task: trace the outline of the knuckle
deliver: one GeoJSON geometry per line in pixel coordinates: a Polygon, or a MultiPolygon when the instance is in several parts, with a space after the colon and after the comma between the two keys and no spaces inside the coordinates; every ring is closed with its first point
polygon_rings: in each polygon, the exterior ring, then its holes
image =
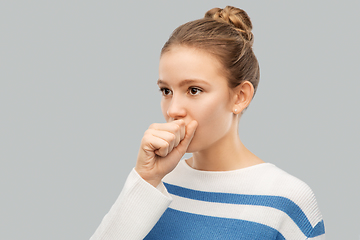
{"type": "Polygon", "coordinates": [[[174,124],[173,129],[176,133],[177,132],[180,130],[180,126],[176,124],[174,124]]]}
{"type": "Polygon", "coordinates": [[[156,129],[157,125],[156,123],[152,123],[149,127],[149,129],[156,129]]]}
{"type": "Polygon", "coordinates": [[[152,134],[150,129],[149,129],[145,131],[144,134],[143,138],[147,138],[151,136],[152,134]]]}
{"type": "Polygon", "coordinates": [[[149,141],[150,143],[149,136],[145,135],[144,136],[141,141],[141,145],[147,144],[149,141]]]}
{"type": "Polygon", "coordinates": [[[170,141],[172,141],[176,140],[176,135],[172,133],[170,136],[170,141]]]}
{"type": "Polygon", "coordinates": [[[171,145],[166,141],[164,141],[163,145],[162,143],[162,148],[165,149],[169,147],[171,145]]]}

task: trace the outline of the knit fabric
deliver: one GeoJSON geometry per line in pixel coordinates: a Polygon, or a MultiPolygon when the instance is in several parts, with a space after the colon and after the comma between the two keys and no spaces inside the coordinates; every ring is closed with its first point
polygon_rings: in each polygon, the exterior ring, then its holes
{"type": "Polygon", "coordinates": [[[264,163],[237,170],[216,172],[210,171],[200,171],[189,167],[185,161],[181,160],[175,169],[164,178],[162,182],[156,189],[146,182],[133,170],[129,176],[124,188],[118,199],[103,220],[92,239],[147,239],[242,239],[246,240],[265,239],[325,239],[324,224],[313,193],[305,183],[281,170],[271,163],[264,163]]]}

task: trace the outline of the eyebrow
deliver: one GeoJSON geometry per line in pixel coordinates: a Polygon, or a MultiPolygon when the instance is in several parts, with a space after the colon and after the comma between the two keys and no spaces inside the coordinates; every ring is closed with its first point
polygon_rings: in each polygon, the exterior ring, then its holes
{"type": "MultiPolygon", "coordinates": [[[[186,79],[184,80],[179,83],[179,87],[181,87],[185,85],[200,83],[208,85],[210,85],[209,83],[203,80],[197,79],[186,79]]],[[[169,85],[164,81],[159,79],[157,82],[158,85],[161,84],[169,85]]]]}

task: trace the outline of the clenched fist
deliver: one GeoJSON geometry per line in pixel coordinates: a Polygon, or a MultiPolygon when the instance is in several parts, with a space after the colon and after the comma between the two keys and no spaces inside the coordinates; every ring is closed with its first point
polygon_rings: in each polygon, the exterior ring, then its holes
{"type": "Polygon", "coordinates": [[[153,124],[146,130],[141,142],[135,169],[144,180],[156,187],[160,182],[163,177],[174,169],[186,151],[193,137],[198,124],[194,119],[186,126],[184,120],[177,120],[171,122],[159,124],[153,124]]]}

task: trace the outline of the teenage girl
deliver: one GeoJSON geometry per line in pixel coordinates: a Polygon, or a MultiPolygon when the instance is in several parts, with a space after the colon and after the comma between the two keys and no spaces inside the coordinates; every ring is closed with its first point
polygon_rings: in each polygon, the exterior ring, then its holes
{"type": "Polygon", "coordinates": [[[119,197],[103,220],[91,239],[252,239],[324,239],[325,233],[323,221],[311,189],[303,182],[281,170],[271,163],[266,163],[247,149],[241,141],[238,132],[240,118],[254,97],[259,81],[259,65],[252,49],[254,38],[250,19],[246,12],[234,7],[228,6],[223,9],[215,8],[208,11],[204,18],[186,23],[175,30],[162,48],[159,69],[159,79],[157,83],[162,94],[161,107],[166,123],[152,124],[142,138],[135,168],[131,172],[119,197]],[[180,160],[186,152],[193,153],[191,158],[180,160]]]}

